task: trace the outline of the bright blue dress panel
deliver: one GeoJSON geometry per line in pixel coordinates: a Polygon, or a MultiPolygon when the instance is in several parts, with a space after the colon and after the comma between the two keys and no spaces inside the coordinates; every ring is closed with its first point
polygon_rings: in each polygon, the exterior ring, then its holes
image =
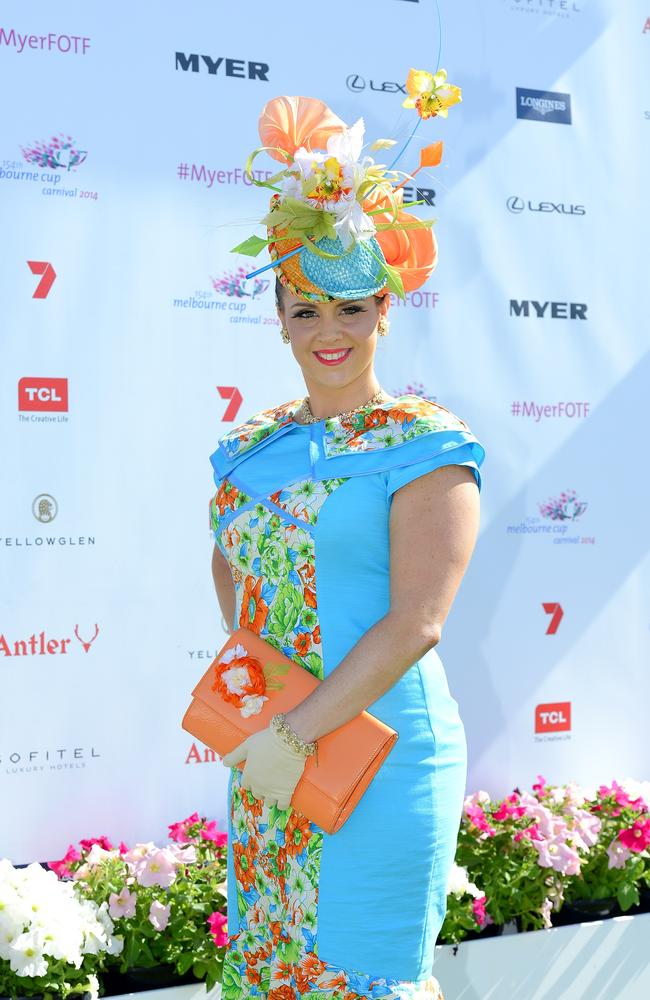
{"type": "MultiPolygon", "coordinates": [[[[436,940],[445,915],[447,879],[455,854],[467,773],[466,733],[439,654],[432,648],[368,709],[399,732],[399,739],[349,819],[335,835],[324,834],[319,883],[318,948],[321,959],[345,969],[372,970],[376,974],[415,982],[431,975],[436,940]]],[[[390,610],[389,515],[395,490],[444,463],[470,466],[479,485],[483,450],[471,435],[452,430],[428,434],[397,447],[329,457],[322,455],[318,425],[291,424],[236,459],[227,461],[219,451],[212,456],[216,483],[224,476],[256,500],[304,478],[350,477],[330,494],[320,508],[315,525],[308,527],[314,537],[316,587],[325,677],[329,675],[366,632],[390,610]]]]}

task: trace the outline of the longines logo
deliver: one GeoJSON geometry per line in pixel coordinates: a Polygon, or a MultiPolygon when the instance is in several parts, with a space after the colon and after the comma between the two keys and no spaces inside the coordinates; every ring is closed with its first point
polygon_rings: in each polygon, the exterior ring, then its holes
{"type": "Polygon", "coordinates": [[[552,734],[571,733],[571,702],[559,702],[557,703],[543,703],[536,706],[535,711],[534,730],[537,742],[541,742],[570,739],[570,735],[562,736],[556,736],[552,734]]]}
{"type": "Polygon", "coordinates": [[[534,202],[530,200],[525,201],[524,199],[518,196],[512,196],[507,199],[506,205],[509,211],[514,214],[520,214],[525,211],[537,213],[558,213],[563,215],[578,216],[583,216],[587,213],[584,205],[577,205],[544,201],[534,202]]]}
{"type": "Polygon", "coordinates": [[[175,69],[180,71],[196,73],[207,70],[208,75],[217,75],[240,79],[260,80],[268,83],[269,63],[230,58],[220,56],[214,58],[208,55],[188,54],[176,51],[175,56],[175,69]]]}
{"type": "Polygon", "coordinates": [[[52,772],[65,770],[85,768],[88,764],[102,756],[93,745],[89,748],[82,747],[64,748],[24,749],[16,749],[0,752],[0,764],[4,769],[5,774],[41,773],[47,770],[52,772]]]}
{"type": "Polygon", "coordinates": [[[518,118],[546,122],[572,124],[570,94],[565,93],[534,90],[516,87],[516,112],[518,118]]]}
{"type": "Polygon", "coordinates": [[[587,305],[580,303],[557,302],[549,301],[541,302],[534,300],[515,300],[511,299],[509,305],[509,316],[558,319],[587,320],[587,305]]]}
{"type": "Polygon", "coordinates": [[[399,83],[394,81],[387,81],[381,82],[370,79],[368,81],[361,75],[355,73],[349,75],[346,79],[346,84],[349,90],[353,92],[359,92],[364,91],[367,86],[370,90],[388,93],[407,93],[405,85],[399,83]]]}
{"type": "MultiPolygon", "coordinates": [[[[32,634],[28,639],[17,639],[12,642],[4,634],[0,634],[0,653],[6,657],[29,656],[65,655],[69,653],[68,648],[73,641],[72,637],[62,638],[47,638],[46,631],[41,631],[38,635],[32,634]]],[[[78,624],[74,626],[74,637],[83,648],[85,653],[89,652],[99,633],[99,627],[96,623],[94,627],[81,632],[78,624]]]]}

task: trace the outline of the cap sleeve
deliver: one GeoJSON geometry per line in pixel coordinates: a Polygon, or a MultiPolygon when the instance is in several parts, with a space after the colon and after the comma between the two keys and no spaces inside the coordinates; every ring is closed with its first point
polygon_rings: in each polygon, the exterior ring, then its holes
{"type": "Polygon", "coordinates": [[[459,444],[449,449],[439,450],[436,439],[439,435],[433,434],[421,441],[420,457],[413,456],[409,464],[395,466],[387,471],[387,493],[390,498],[399,489],[415,479],[435,469],[445,465],[464,465],[471,468],[480,493],[482,485],[480,469],[486,454],[481,444],[476,440],[459,444]]]}

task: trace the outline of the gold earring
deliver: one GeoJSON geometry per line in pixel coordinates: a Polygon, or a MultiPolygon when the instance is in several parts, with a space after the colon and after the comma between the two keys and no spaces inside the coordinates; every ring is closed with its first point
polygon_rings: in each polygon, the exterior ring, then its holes
{"type": "Polygon", "coordinates": [[[282,341],[286,344],[290,342],[290,336],[284,324],[281,328],[281,333],[282,341]]]}
{"type": "Polygon", "coordinates": [[[389,320],[383,315],[379,317],[377,326],[379,335],[381,336],[385,336],[388,334],[390,325],[389,320]]]}

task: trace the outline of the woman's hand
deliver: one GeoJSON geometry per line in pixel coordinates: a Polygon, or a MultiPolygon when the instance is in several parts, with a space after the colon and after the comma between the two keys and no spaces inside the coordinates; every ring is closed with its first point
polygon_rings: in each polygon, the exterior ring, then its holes
{"type": "Polygon", "coordinates": [[[251,735],[235,748],[223,757],[223,764],[228,767],[233,767],[242,760],[246,762],[242,774],[241,787],[250,790],[255,797],[264,799],[267,805],[277,805],[277,809],[288,809],[291,803],[291,798],[305,767],[307,757],[292,749],[272,728],[268,727],[251,735]]]}

